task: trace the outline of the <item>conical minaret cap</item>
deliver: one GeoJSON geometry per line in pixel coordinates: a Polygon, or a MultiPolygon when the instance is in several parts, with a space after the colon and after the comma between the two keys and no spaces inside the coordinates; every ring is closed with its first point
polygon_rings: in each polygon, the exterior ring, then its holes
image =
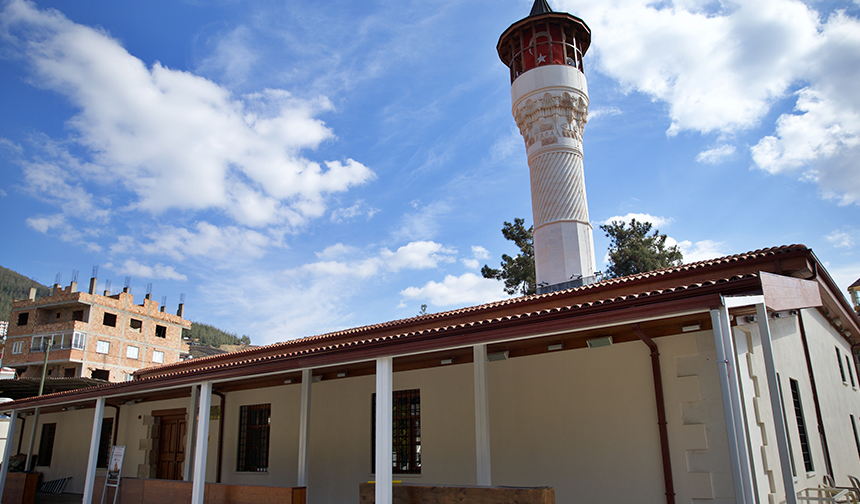
{"type": "Polygon", "coordinates": [[[529,16],[535,16],[546,13],[553,12],[546,0],[535,0],[534,4],[532,8],[529,16]]]}

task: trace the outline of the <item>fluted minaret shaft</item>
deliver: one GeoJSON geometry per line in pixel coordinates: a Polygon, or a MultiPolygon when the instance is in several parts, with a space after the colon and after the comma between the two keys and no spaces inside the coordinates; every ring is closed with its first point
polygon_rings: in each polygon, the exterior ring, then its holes
{"type": "Polygon", "coordinates": [[[582,132],[587,119],[588,97],[585,77],[579,69],[565,65],[547,65],[535,68],[518,76],[512,85],[513,113],[527,149],[531,183],[537,283],[546,286],[563,284],[572,280],[594,276],[595,270],[592,230],[588,214],[583,167],[582,132]]]}

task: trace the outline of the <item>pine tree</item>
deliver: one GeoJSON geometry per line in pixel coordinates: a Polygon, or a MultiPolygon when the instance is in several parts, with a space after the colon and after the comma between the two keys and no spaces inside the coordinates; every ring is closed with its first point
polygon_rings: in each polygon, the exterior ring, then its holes
{"type": "Polygon", "coordinates": [[[651,271],[681,264],[683,256],[677,245],[666,246],[667,236],[655,229],[651,235],[652,223],[642,222],[632,219],[629,224],[624,222],[616,221],[599,227],[610,238],[609,257],[610,263],[607,273],[608,278],[616,278],[651,271]]]}

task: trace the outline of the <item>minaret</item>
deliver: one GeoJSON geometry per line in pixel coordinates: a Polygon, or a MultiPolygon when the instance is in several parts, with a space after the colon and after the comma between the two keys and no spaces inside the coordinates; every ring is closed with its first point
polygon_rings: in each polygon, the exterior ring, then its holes
{"type": "Polygon", "coordinates": [[[499,57],[510,70],[511,80],[512,112],[525,143],[530,171],[533,215],[536,276],[539,294],[595,282],[595,263],[593,245],[593,229],[589,221],[584,180],[582,134],[587,119],[588,97],[582,59],[590,44],[591,34],[589,27],[580,19],[567,13],[553,12],[545,0],[536,0],[529,16],[513,24],[501,35],[497,47],[499,57]]]}

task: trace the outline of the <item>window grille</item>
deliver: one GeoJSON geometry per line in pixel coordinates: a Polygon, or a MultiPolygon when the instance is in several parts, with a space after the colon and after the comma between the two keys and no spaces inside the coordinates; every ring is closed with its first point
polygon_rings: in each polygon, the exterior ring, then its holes
{"type": "Polygon", "coordinates": [[[838,347],[835,348],[836,351],[837,359],[841,376],[843,382],[847,382],[847,381],[844,368],[842,362],[841,354],[838,347]]]}
{"type": "Polygon", "coordinates": [[[271,404],[260,404],[257,405],[240,406],[240,417],[239,440],[237,462],[237,472],[266,472],[268,468],[268,461],[269,439],[271,416],[271,404]]]}
{"type": "Polygon", "coordinates": [[[858,435],[858,432],[856,423],[854,415],[850,415],[850,418],[852,426],[855,442],[858,453],[858,456],[860,456],[860,435],[858,435]]]}
{"type": "Polygon", "coordinates": [[[793,401],[798,429],[802,454],[806,472],[813,472],[813,467],[810,448],[808,440],[808,435],[805,423],[799,391],[799,386],[796,380],[790,378],[790,385],[793,401]]]}
{"type": "MultiPolygon", "coordinates": [[[[393,391],[392,398],[393,411],[392,420],[392,472],[399,474],[421,474],[421,436],[420,413],[420,389],[393,391]]],[[[372,395],[372,433],[371,437],[372,447],[372,470],[375,470],[376,401],[376,394],[372,395]]]]}

